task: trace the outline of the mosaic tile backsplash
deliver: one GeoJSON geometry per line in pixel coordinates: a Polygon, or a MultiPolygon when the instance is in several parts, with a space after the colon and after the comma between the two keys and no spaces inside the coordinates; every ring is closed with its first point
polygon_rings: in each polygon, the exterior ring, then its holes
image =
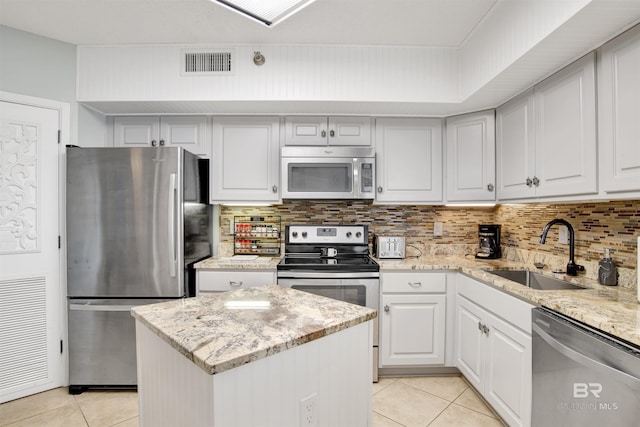
{"type": "MultiPolygon", "coordinates": [[[[432,254],[430,255],[457,253],[461,255],[476,253],[478,224],[502,224],[501,246],[521,252],[556,257],[562,263],[568,260],[569,249],[567,245],[558,243],[558,226],[551,227],[545,246],[539,243],[543,227],[553,218],[563,218],[572,224],[575,231],[575,256],[577,264],[587,264],[589,270],[586,274],[597,276],[597,263],[604,253],[604,248],[611,248],[613,258],[619,270],[623,270],[625,278],[634,276],[637,263],[637,237],[640,233],[640,200],[571,204],[541,204],[501,205],[491,208],[458,208],[439,206],[405,205],[376,205],[362,201],[287,201],[281,205],[255,208],[243,207],[220,207],[220,254],[226,254],[233,249],[233,236],[229,231],[234,216],[247,215],[281,215],[282,226],[289,224],[339,224],[356,223],[369,225],[371,243],[375,234],[405,236],[407,243],[407,255],[432,254]],[[434,222],[441,222],[443,226],[443,236],[433,237],[434,222]]],[[[625,286],[636,287],[634,283],[625,284],[625,286]]]]}

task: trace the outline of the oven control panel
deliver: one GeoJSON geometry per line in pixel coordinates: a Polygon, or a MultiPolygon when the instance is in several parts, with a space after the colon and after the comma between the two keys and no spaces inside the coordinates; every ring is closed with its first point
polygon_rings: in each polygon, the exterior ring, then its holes
{"type": "Polygon", "coordinates": [[[368,244],[368,239],[367,226],[361,225],[320,226],[298,225],[291,225],[286,227],[286,243],[303,243],[307,244],[320,243],[349,244],[368,244]]]}

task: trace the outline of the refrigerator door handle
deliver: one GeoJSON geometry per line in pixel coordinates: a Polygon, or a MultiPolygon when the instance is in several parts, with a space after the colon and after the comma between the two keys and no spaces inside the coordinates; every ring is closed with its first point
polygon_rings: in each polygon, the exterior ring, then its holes
{"type": "Polygon", "coordinates": [[[69,304],[69,310],[76,311],[90,311],[113,312],[129,312],[136,305],[124,305],[120,306],[106,305],[97,305],[75,304],[69,304]]]}
{"type": "Polygon", "coordinates": [[[170,277],[176,277],[176,262],[177,264],[176,255],[176,213],[175,205],[176,197],[176,174],[172,173],[170,175],[169,182],[168,223],[168,227],[169,263],[170,277]]]}

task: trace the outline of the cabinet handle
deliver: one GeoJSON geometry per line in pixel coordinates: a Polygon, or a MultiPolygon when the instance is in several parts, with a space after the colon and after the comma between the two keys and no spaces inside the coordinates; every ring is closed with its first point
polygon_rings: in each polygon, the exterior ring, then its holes
{"type": "Polygon", "coordinates": [[[322,130],[321,133],[321,137],[325,138],[327,135],[327,134],[326,130],[322,130]]]}
{"type": "Polygon", "coordinates": [[[483,332],[488,335],[490,329],[485,325],[483,325],[483,332]]]}
{"type": "Polygon", "coordinates": [[[165,144],[165,143],[164,139],[160,139],[159,141],[159,145],[162,146],[166,145],[165,144]]]}
{"type": "Polygon", "coordinates": [[[489,192],[493,192],[494,190],[494,185],[490,183],[490,184],[487,185],[487,189],[489,192]]]}
{"type": "Polygon", "coordinates": [[[378,193],[381,193],[383,191],[383,187],[382,186],[378,186],[377,191],[378,189],[378,193]]]}
{"type": "Polygon", "coordinates": [[[408,282],[409,285],[415,288],[418,288],[422,286],[422,283],[420,282],[408,282]]]}
{"type": "Polygon", "coordinates": [[[529,188],[530,187],[532,186],[532,182],[533,182],[528,176],[526,180],[526,184],[529,188]]]}
{"type": "Polygon", "coordinates": [[[479,320],[478,325],[478,329],[481,331],[483,331],[483,326],[479,320]]]}
{"type": "Polygon", "coordinates": [[[151,144],[154,148],[157,144],[157,142],[154,138],[151,142],[151,144]]]}
{"type": "Polygon", "coordinates": [[[384,306],[384,311],[388,313],[390,311],[390,307],[387,305],[384,306]]]}
{"type": "Polygon", "coordinates": [[[229,282],[230,286],[238,287],[243,285],[243,281],[231,281],[229,282]]]}
{"type": "Polygon", "coordinates": [[[333,137],[335,136],[335,132],[334,130],[330,130],[329,135],[331,136],[329,137],[333,137]]]}
{"type": "Polygon", "coordinates": [[[279,188],[275,185],[272,186],[272,191],[273,193],[277,193],[278,189],[279,188]]]}
{"type": "Polygon", "coordinates": [[[536,177],[534,176],[533,180],[532,181],[533,185],[536,187],[538,187],[540,183],[540,180],[536,177]]]}

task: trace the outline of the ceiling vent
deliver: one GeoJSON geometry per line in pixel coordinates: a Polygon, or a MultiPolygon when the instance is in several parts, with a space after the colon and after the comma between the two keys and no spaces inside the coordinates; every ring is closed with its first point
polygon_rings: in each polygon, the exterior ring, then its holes
{"type": "Polygon", "coordinates": [[[192,76],[234,75],[234,63],[235,55],[233,49],[190,49],[181,51],[182,62],[181,69],[181,75],[192,76]]]}

